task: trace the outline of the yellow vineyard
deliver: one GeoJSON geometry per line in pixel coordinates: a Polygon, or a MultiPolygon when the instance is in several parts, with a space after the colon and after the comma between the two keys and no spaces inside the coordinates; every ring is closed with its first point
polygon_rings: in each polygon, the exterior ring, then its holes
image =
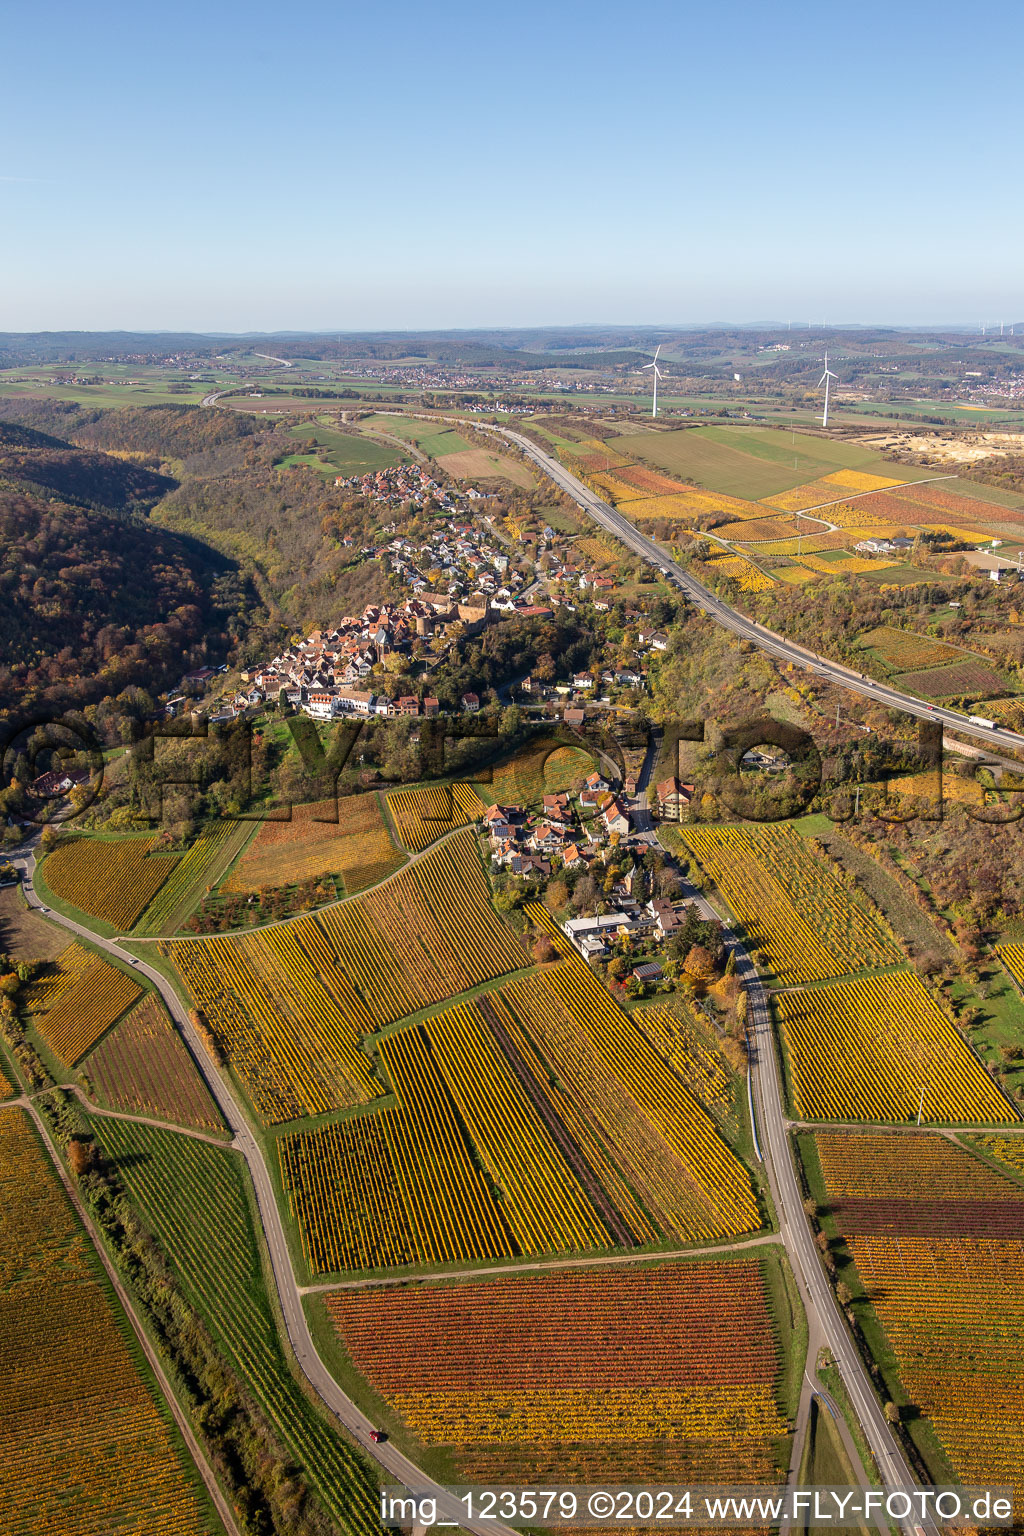
{"type": "Polygon", "coordinates": [[[385,1037],[379,1051],[397,1099],[396,1107],[316,1131],[286,1136],[279,1144],[283,1175],[302,1234],[309,1268],[319,1273],[418,1262],[434,1262],[606,1247],[613,1241],[488,1029],[483,1016],[473,1005],[462,1005],[435,1016],[427,1024],[385,1037]],[[475,1153],[469,1158],[461,1125],[469,1133],[475,1153]]]}
{"type": "MultiPolygon", "coordinates": [[[[724,533],[734,543],[759,543],[766,541],[782,539],[798,531],[793,519],[763,516],[731,522],[724,533]]],[[[813,531],[813,525],[806,532],[813,531]]]]}
{"type": "Polygon", "coordinates": [[[525,805],[538,800],[546,793],[555,793],[579,787],[590,773],[599,767],[598,761],[582,746],[562,745],[552,736],[528,746],[506,761],[494,767],[486,784],[481,785],[481,792],[491,803],[525,805]]]}
{"type": "Polygon", "coordinates": [[[675,494],[668,494],[652,497],[640,496],[623,504],[622,509],[631,521],[640,521],[658,519],[683,520],[688,523],[703,510],[708,510],[697,505],[692,498],[680,490],[675,494]]]}
{"type": "Polygon", "coordinates": [[[640,1009],[631,1016],[655,1048],[684,1080],[698,1099],[707,1106],[726,1112],[730,1108],[729,1079],[720,1052],[711,1045],[703,1032],[691,1021],[682,1019],[664,1007],[654,1006],[640,1009]]]}
{"type": "Polygon", "coordinates": [[[407,791],[393,791],[387,795],[387,803],[402,843],[413,852],[420,852],[448,832],[479,819],[484,807],[470,784],[459,782],[407,791]]]}
{"type": "Polygon", "coordinates": [[[707,562],[717,572],[721,572],[737,581],[742,591],[761,591],[770,589],[777,584],[773,578],[750,561],[740,556],[714,555],[707,562]]]}
{"type": "Polygon", "coordinates": [[[521,1252],[542,1251],[566,1247],[576,1250],[607,1245],[609,1236],[524,1092],[479,1011],[466,1006],[448,1011],[430,1021],[428,1033],[448,1087],[493,1183],[504,1191],[502,1213],[521,1252]]]}
{"type": "Polygon", "coordinates": [[[43,874],[55,896],[119,929],[129,929],[173,870],[177,859],[165,856],[150,857],[156,839],[126,839],[111,841],[87,838],[77,838],[54,850],[45,861],[43,874]]]}
{"type": "Polygon", "coordinates": [[[362,794],[336,800],[292,806],[290,821],[266,821],[220,888],[224,893],[244,893],[296,883],[330,873],[341,874],[347,893],[354,893],[376,883],[401,865],[403,856],[391,841],[376,794],[362,794]]]}
{"type": "Polygon", "coordinates": [[[797,488],[765,499],[763,504],[782,510],[793,511],[838,501],[849,495],[858,495],[902,485],[901,481],[845,469],[804,484],[797,488]]]}
{"type": "Polygon", "coordinates": [[[1024,988],[1024,945],[1018,944],[1005,944],[998,947],[997,953],[1003,964],[1020,987],[1024,988]]]}
{"type": "Polygon", "coordinates": [[[837,576],[849,574],[859,574],[867,571],[886,568],[894,563],[886,560],[849,556],[841,560],[830,560],[811,554],[801,556],[801,563],[814,571],[824,575],[837,576]]]}
{"type": "Polygon", "coordinates": [[[275,1122],[367,1102],[381,1093],[360,1042],[379,1027],[527,964],[526,954],[495,913],[471,833],[446,842],[380,889],[298,920],[230,938],[176,941],[167,948],[185,977],[194,998],[265,1119],[275,1122]]]}
{"type": "Polygon", "coordinates": [[[397,1107],[311,1132],[285,1136],[279,1143],[282,1173],[302,1235],[307,1260],[313,1273],[376,1268],[417,1261],[442,1262],[511,1254],[513,1248],[487,1184],[467,1153],[451,1100],[422,1030],[410,1029],[381,1042],[380,1053],[398,1098],[397,1107]]]}
{"type": "Polygon", "coordinates": [[[772,999],[789,1057],[794,1111],[803,1118],[904,1121],[921,1120],[996,1123],[1017,1121],[1016,1114],[914,973],[905,971],[828,986],[778,994],[772,999]]]}
{"type": "Polygon", "coordinates": [[[6,1536],[107,1536],[210,1536],[213,1527],[186,1476],[162,1409],[140,1376],[81,1229],[24,1111],[12,1108],[0,1112],[0,1349],[4,1363],[3,1407],[0,1416],[0,1518],[6,1536]]]}
{"type": "Polygon", "coordinates": [[[567,945],[562,961],[379,1040],[376,1052],[396,1102],[339,1123],[280,1138],[281,1171],[313,1273],[527,1254],[644,1245],[661,1237],[686,1242],[742,1233],[761,1225],[749,1177],[696,1097],[724,1104],[728,1089],[720,1061],[674,1018],[652,1011],[639,1029],[613,1001],[567,945]],[[691,1094],[668,1062],[687,1070],[698,1081],[691,1094]]]}
{"type": "Polygon", "coordinates": [[[903,958],[881,916],[857,903],[832,872],[823,854],[814,853],[805,839],[788,828],[729,826],[702,828],[687,826],[681,837],[716,884],[739,923],[760,965],[771,972],[779,983],[789,985],[838,976],[854,970],[899,962],[903,958]]]}
{"type": "MultiPolygon", "coordinates": [[[[759,1226],[760,1219],[746,1170],[722,1140],[708,1114],[664,1066],[659,1055],[602,987],[581,957],[559,936],[565,962],[544,968],[539,979],[555,996],[576,1027],[579,1051],[588,1054],[599,1072],[607,1073],[633,1103],[686,1170],[693,1192],[693,1201],[687,1202],[686,1223],[693,1236],[735,1235],[759,1226]]],[[[527,910],[535,925],[556,932],[544,908],[532,903],[527,910]]]]}
{"type": "MultiPolygon", "coordinates": [[[[1023,1191],[979,1159],[962,1155],[947,1139],[928,1132],[914,1135],[857,1133],[815,1134],[815,1146],[829,1193],[840,1199],[951,1201],[970,1200],[1021,1200],[1023,1191]]],[[[998,1157],[997,1147],[1017,1144],[1018,1138],[979,1138],[980,1144],[998,1157]]]]}
{"type": "Polygon", "coordinates": [[[978,1144],[985,1151],[1019,1176],[1024,1176],[1024,1142],[1018,1137],[1002,1137],[993,1136],[978,1138],[978,1144]]]}
{"type": "Polygon", "coordinates": [[[737,1441],[783,1435],[788,1427],[779,1414],[771,1384],[736,1387],[642,1388],[609,1386],[575,1390],[561,1388],[503,1391],[427,1391],[395,1393],[392,1400],[397,1411],[417,1436],[428,1442],[449,1441],[461,1446],[514,1444],[552,1439],[564,1442],[589,1441],[642,1442],[659,1433],[731,1445],[737,1441]]]}
{"type": "Polygon", "coordinates": [[[92,961],[92,953],[79,944],[72,944],[63,950],[55,961],[49,963],[32,981],[22,988],[18,998],[22,1006],[28,1013],[39,1013],[50,1007],[73,986],[92,961]]]}
{"type": "Polygon", "coordinates": [[[59,974],[49,986],[45,981],[40,989],[31,989],[27,1006],[33,1011],[35,1026],[51,1048],[66,1066],[73,1066],[86,1054],[112,1024],[139,1000],[143,991],[129,976],[77,946],[73,946],[58,959],[59,974]]]}

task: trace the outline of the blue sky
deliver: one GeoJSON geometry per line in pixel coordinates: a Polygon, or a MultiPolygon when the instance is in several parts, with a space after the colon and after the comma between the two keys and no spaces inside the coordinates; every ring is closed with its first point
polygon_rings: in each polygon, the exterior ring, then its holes
{"type": "Polygon", "coordinates": [[[440,0],[431,5],[178,0],[173,6],[40,0],[5,9],[5,86],[0,98],[0,329],[340,329],[777,319],[904,322],[1024,320],[1021,200],[1016,190],[1020,6],[860,0],[856,6],[737,0],[728,5],[523,0],[504,7],[440,0]]]}

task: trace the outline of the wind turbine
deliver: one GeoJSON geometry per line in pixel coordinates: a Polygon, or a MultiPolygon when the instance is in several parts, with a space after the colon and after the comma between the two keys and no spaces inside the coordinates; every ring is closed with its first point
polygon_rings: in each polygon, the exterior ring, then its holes
{"type": "Polygon", "coordinates": [[[654,360],[649,364],[643,366],[643,371],[649,369],[653,369],[653,392],[652,417],[656,417],[657,413],[657,396],[658,382],[661,376],[660,371],[657,366],[657,360],[660,353],[660,343],[656,349],[654,360]]]}
{"type": "Polygon", "coordinates": [[[824,372],[817,387],[825,386],[825,393],[822,423],[823,428],[827,427],[828,421],[830,386],[830,381],[838,381],[836,375],[829,370],[827,350],[824,355],[824,372]]]}

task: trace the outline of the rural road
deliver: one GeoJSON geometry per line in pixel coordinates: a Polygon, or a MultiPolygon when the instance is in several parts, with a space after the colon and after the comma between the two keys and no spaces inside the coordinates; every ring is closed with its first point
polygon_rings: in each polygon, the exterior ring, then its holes
{"type": "MultiPolygon", "coordinates": [[[[849,493],[792,513],[798,519],[808,519],[825,523],[827,527],[817,530],[804,531],[798,527],[798,531],[803,537],[812,538],[818,533],[840,531],[841,525],[814,515],[833,506],[845,505],[859,499],[877,494],[881,487],[875,489],[849,493]]],[[[958,478],[954,473],[927,477],[907,484],[919,485],[958,478]]],[[[750,541],[755,547],[759,543],[770,543],[774,541],[770,538],[758,541],[750,541]]],[[[895,484],[892,489],[899,488],[895,484]]]]}
{"type": "Polygon", "coordinates": [[[781,661],[801,667],[880,704],[936,723],[987,743],[1024,753],[1024,736],[1006,729],[981,727],[959,712],[929,705],[886,684],[873,681],[845,665],[827,659],[749,619],[707,589],[610,504],[603,501],[550,454],[513,429],[476,424],[478,429],[495,434],[515,444],[595,522],[661,571],[696,606],[717,623],[781,661]]]}
{"type": "MultiPolygon", "coordinates": [[[[593,1257],[575,1256],[567,1259],[518,1262],[487,1268],[452,1269],[418,1275],[417,1280],[438,1282],[459,1279],[475,1280],[483,1277],[498,1276],[504,1277],[569,1269],[615,1268],[651,1262],[651,1252],[621,1252],[593,1257]]],[[[690,1247],[673,1250],[658,1250],[656,1257],[659,1262],[744,1251],[762,1246],[781,1245],[781,1237],[774,1232],[763,1232],[755,1236],[705,1247],[690,1247]]],[[[408,1285],[408,1276],[398,1275],[306,1286],[302,1288],[303,1294],[327,1291],[372,1289],[408,1285]]]]}
{"type": "Polygon", "coordinates": [[[79,1190],[62,1159],[53,1146],[45,1124],[32,1098],[24,1094],[5,1102],[4,1108],[18,1108],[26,1111],[33,1121],[43,1147],[64,1189],[121,1304],[179,1430],[229,1536],[242,1536],[235,1515],[219,1484],[208,1459],[179,1400],[172,1389],[162,1362],[139,1316],[120,1274],[89,1221],[79,1190]]]}
{"type": "MultiPolygon", "coordinates": [[[[234,390],[240,388],[239,383],[223,389],[213,391],[202,398],[199,404],[203,407],[211,407],[216,405],[223,396],[232,394],[234,390]]],[[[294,367],[293,362],[285,359],[262,353],[254,352],[252,355],[278,364],[281,369],[290,369],[294,367]]],[[[260,371],[265,372],[270,370],[260,371]]]]}
{"type": "MultiPolygon", "coordinates": [[[[751,958],[731,933],[728,938],[736,953],[736,969],[749,994],[751,1044],[750,1065],[762,1154],[778,1215],[781,1235],[807,1309],[812,1345],[823,1342],[831,1349],[887,1487],[912,1486],[916,1483],[885,1420],[835,1300],[825,1280],[803,1210],[801,1192],[790,1155],[774,1050],[767,997],[751,958]]],[[[138,959],[134,966],[156,987],[183,1036],[201,1074],[233,1135],[233,1145],[245,1159],[252,1181],[286,1331],[297,1362],[318,1397],[389,1477],[415,1493],[436,1497],[444,1518],[458,1519],[462,1509],[390,1442],[375,1444],[369,1437],[375,1426],[339,1386],[318,1353],[306,1319],[272,1183],[259,1142],[250,1128],[235,1093],[215,1068],[175,989],[162,973],[138,959]]],[[[114,942],[52,909],[45,909],[49,920],[84,938],[124,964],[125,954],[114,942]]],[[[34,850],[13,860],[25,870],[24,892],[30,909],[43,907],[33,885],[35,857],[34,850]]],[[[704,916],[722,920],[705,899],[694,892],[693,899],[704,916]]],[[[511,1536],[507,1528],[486,1523],[495,1536],[511,1536]]],[[[459,1521],[479,1536],[485,1527],[459,1521]]]]}
{"type": "MultiPolygon", "coordinates": [[[[492,1521],[467,1523],[461,1506],[389,1441],[375,1444],[370,1437],[376,1426],[341,1389],[318,1353],[305,1315],[273,1187],[260,1145],[248,1124],[234,1092],[213,1065],[204,1046],[173,986],[160,972],[139,959],[133,967],[155,986],[182,1034],[200,1072],[233,1135],[232,1145],[240,1152],[249,1169],[286,1331],[299,1368],[321,1401],[342,1424],[364,1453],[375,1461],[390,1480],[416,1494],[437,1498],[439,1517],[455,1521],[477,1536],[514,1536],[510,1529],[492,1521]]],[[[85,939],[125,965],[125,954],[115,943],[47,907],[46,918],[85,939]]],[[[35,849],[12,860],[25,870],[24,893],[29,907],[38,912],[43,905],[34,889],[35,849]]]]}
{"type": "MultiPolygon", "coordinates": [[[[803,1207],[803,1196],[794,1167],[782,1107],[781,1086],[774,1046],[768,998],[750,955],[727,926],[723,935],[735,954],[736,972],[747,991],[750,1074],[756,1111],[758,1138],[782,1237],[808,1317],[810,1335],[809,1358],[815,1358],[818,1343],[826,1344],[836,1361],[854,1409],[886,1488],[914,1487],[918,1481],[886,1421],[857,1349],[847,1330],[841,1311],[824,1274],[803,1207]]],[[[704,916],[723,925],[723,917],[699,894],[689,889],[686,895],[704,916]]],[[[933,1525],[916,1520],[898,1523],[910,1534],[920,1527],[933,1536],[933,1525]]]]}

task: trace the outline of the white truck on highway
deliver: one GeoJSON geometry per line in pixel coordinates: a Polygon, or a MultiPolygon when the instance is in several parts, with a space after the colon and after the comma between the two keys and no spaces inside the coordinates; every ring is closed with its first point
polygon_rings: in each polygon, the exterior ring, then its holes
{"type": "Polygon", "coordinates": [[[995,721],[974,715],[969,715],[969,723],[987,729],[993,730],[997,729],[995,721]]]}

